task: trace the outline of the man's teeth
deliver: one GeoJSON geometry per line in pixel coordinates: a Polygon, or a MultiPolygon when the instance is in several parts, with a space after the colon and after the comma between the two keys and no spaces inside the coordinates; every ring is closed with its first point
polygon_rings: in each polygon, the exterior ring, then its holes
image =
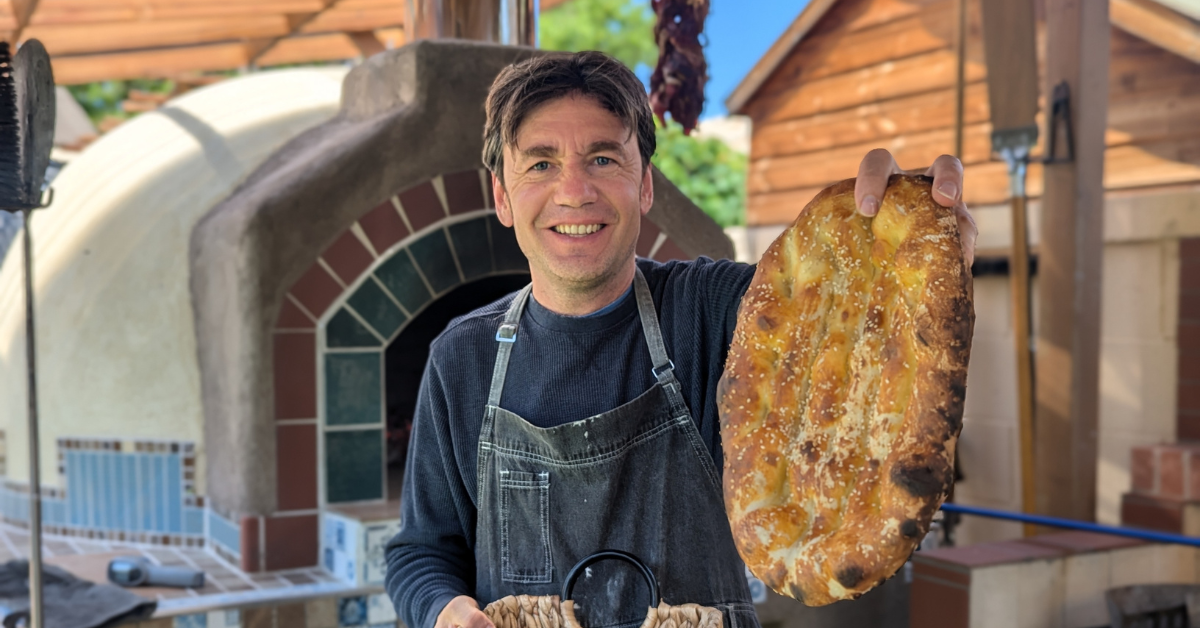
{"type": "Polygon", "coordinates": [[[603,225],[597,224],[591,224],[587,225],[559,225],[553,228],[559,233],[570,235],[586,235],[594,233],[600,230],[603,225]]]}

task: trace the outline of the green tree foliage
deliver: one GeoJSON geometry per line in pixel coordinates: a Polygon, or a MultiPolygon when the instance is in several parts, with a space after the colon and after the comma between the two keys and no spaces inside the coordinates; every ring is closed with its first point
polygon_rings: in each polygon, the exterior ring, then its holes
{"type": "MultiPolygon", "coordinates": [[[[646,0],[572,0],[541,14],[539,36],[542,49],[567,51],[598,50],[613,56],[635,70],[652,68],[657,60],[657,49],[653,37],[654,16],[646,0]]],[[[721,141],[684,136],[680,125],[670,121],[666,127],[659,125],[656,129],[657,148],[652,163],[698,206],[723,227],[744,224],[745,185],[747,166],[747,157],[734,151],[721,141]]]]}
{"type": "Polygon", "coordinates": [[[600,50],[616,58],[629,67],[637,70],[641,65],[651,70],[657,61],[657,49],[653,35],[654,15],[646,1],[615,0],[572,0],[540,15],[539,34],[540,45],[543,49],[567,51],[600,50]]]}
{"type": "Polygon", "coordinates": [[[651,162],[690,199],[723,228],[745,223],[745,185],[748,157],[731,149],[722,141],[710,138],[702,139],[684,135],[680,125],[671,122],[665,129],[661,125],[656,128],[657,149],[651,162]]]}
{"type": "Polygon", "coordinates": [[[122,102],[126,100],[131,90],[139,90],[154,93],[172,93],[175,84],[169,80],[136,79],[134,80],[111,80],[68,86],[68,90],[84,109],[94,123],[99,123],[102,119],[111,117],[126,118],[132,115],[122,110],[122,102]]]}

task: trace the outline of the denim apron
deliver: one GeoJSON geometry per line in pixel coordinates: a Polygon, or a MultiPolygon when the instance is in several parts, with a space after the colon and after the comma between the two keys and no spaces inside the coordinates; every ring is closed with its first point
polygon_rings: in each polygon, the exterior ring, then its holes
{"type": "MultiPolygon", "coordinates": [[[[725,512],[719,475],[687,408],[664,345],[654,305],[640,268],[633,281],[637,304],[657,383],[636,399],[604,413],[551,428],[539,428],[499,406],[510,355],[530,289],[529,285],[516,296],[497,333],[498,351],[479,441],[476,564],[476,599],[483,605],[507,595],[558,595],[566,572],[580,560],[603,549],[625,550],[639,557],[657,575],[662,599],[669,604],[697,603],[722,609],[727,628],[759,628],[750,597],[743,564],[735,548],[725,512]]],[[[577,613],[584,628],[640,626],[650,605],[647,588],[636,571],[619,564],[597,563],[575,587],[577,613]]]]}

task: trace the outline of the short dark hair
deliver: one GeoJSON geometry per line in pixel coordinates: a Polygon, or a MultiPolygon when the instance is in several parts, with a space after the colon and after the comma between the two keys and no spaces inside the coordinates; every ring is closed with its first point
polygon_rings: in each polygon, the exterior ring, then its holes
{"type": "Polygon", "coordinates": [[[647,94],[642,83],[630,69],[615,59],[601,52],[586,51],[575,53],[548,53],[508,66],[501,71],[491,86],[487,98],[482,157],[484,165],[503,182],[503,149],[515,144],[517,131],[525,118],[538,107],[552,100],[576,94],[592,98],[622,121],[632,134],[636,135],[643,168],[648,167],[656,146],[654,121],[647,94]]]}

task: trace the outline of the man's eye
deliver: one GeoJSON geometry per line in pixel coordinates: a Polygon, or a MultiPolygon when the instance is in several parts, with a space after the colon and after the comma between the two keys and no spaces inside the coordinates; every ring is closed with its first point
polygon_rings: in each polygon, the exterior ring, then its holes
{"type": "Polygon", "coordinates": [[[544,171],[549,168],[549,163],[544,161],[536,163],[532,166],[531,170],[536,171],[544,171]]]}
{"type": "Polygon", "coordinates": [[[603,166],[608,165],[612,163],[612,159],[604,156],[600,156],[596,158],[597,165],[603,166]]]}

